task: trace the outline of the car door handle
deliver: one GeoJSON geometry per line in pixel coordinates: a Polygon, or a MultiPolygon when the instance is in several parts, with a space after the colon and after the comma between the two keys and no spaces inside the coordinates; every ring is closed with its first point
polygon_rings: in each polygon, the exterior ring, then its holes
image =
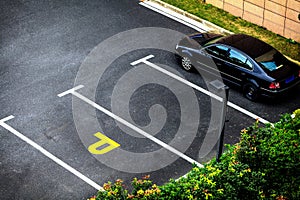
{"type": "Polygon", "coordinates": [[[241,75],[244,76],[247,74],[243,72],[242,71],[241,75]]]}

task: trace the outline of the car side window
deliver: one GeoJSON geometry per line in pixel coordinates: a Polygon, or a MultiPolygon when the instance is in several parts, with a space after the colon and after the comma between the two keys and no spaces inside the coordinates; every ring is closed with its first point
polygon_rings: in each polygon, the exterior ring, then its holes
{"type": "Polygon", "coordinates": [[[235,50],[231,49],[229,52],[228,57],[228,61],[237,65],[245,68],[251,70],[252,68],[252,64],[248,59],[246,56],[235,50]]]}
{"type": "Polygon", "coordinates": [[[222,58],[224,59],[227,55],[229,50],[229,48],[221,45],[213,45],[211,46],[210,46],[205,49],[207,52],[208,53],[212,55],[217,57],[222,58]]]}
{"type": "Polygon", "coordinates": [[[245,68],[250,69],[248,70],[252,70],[253,69],[253,65],[252,64],[249,60],[248,58],[245,64],[245,68]]]}

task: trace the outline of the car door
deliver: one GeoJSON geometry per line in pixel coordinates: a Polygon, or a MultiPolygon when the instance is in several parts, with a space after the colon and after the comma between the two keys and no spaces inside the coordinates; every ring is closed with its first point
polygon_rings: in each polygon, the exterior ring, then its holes
{"type": "Polygon", "coordinates": [[[207,66],[206,66],[210,72],[215,74],[217,75],[220,73],[223,79],[228,79],[227,75],[224,72],[224,67],[226,60],[226,59],[228,52],[230,49],[226,46],[219,44],[213,44],[203,49],[213,61],[214,62],[207,66]]]}
{"type": "Polygon", "coordinates": [[[222,70],[224,74],[226,74],[227,79],[232,83],[239,86],[243,85],[244,82],[252,76],[251,74],[253,67],[253,66],[250,60],[246,55],[239,51],[235,49],[229,49],[228,53],[225,59],[222,70]]]}

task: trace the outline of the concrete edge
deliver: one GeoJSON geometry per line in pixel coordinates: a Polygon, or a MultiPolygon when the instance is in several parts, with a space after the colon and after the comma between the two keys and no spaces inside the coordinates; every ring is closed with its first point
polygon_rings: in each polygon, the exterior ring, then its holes
{"type": "Polygon", "coordinates": [[[212,23],[208,21],[198,17],[181,9],[169,4],[164,2],[160,0],[140,0],[141,2],[145,2],[149,1],[160,5],[167,9],[169,9],[180,14],[184,16],[192,19],[199,22],[208,27],[220,33],[227,35],[233,34],[233,32],[231,32],[212,23]]]}
{"type": "MultiPolygon", "coordinates": [[[[196,16],[172,5],[171,5],[160,0],[140,0],[140,1],[145,3],[145,2],[149,1],[157,4],[164,7],[164,8],[169,9],[184,16],[192,19],[199,22],[213,30],[214,30],[219,33],[227,35],[234,34],[234,33],[218,26],[214,24],[213,23],[196,16]]],[[[300,66],[300,61],[295,60],[285,55],[288,59],[300,66]]]]}

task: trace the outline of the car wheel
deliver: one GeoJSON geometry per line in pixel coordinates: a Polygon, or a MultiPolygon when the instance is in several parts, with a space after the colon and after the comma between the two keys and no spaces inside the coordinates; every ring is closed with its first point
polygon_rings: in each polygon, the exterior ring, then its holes
{"type": "Polygon", "coordinates": [[[182,57],[181,60],[181,64],[183,68],[187,71],[191,71],[191,70],[193,67],[191,61],[188,57],[182,57]]]}
{"type": "Polygon", "coordinates": [[[243,93],[246,98],[252,101],[256,101],[259,95],[258,94],[258,89],[254,84],[248,83],[249,84],[245,84],[243,88],[243,93]]]}

